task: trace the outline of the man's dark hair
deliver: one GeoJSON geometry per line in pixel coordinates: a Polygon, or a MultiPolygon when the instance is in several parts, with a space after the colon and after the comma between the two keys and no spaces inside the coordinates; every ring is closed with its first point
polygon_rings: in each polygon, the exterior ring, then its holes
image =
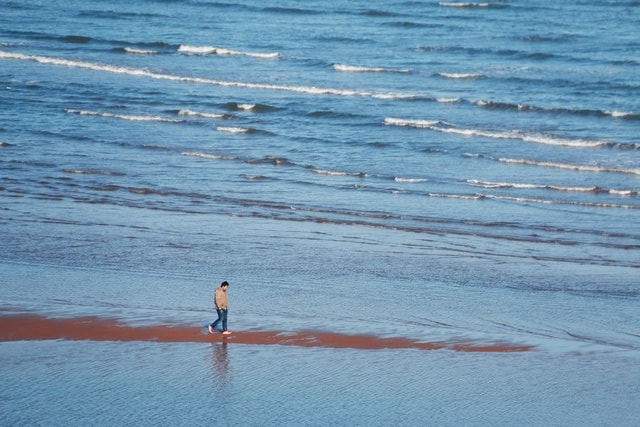
{"type": "Polygon", "coordinates": [[[221,285],[222,286],[227,286],[228,288],[229,284],[227,281],[223,281],[221,285]]]}

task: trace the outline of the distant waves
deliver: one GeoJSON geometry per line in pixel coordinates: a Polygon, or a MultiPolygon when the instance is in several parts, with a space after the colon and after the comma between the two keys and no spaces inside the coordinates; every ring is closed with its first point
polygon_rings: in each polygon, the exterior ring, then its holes
{"type": "Polygon", "coordinates": [[[411,99],[421,96],[416,94],[392,93],[385,93],[362,90],[348,89],[323,88],[308,86],[284,85],[226,81],[204,78],[180,76],[153,72],[148,70],[115,65],[107,65],[90,62],[32,55],[19,54],[0,51],[0,59],[30,60],[45,64],[87,69],[98,71],[172,81],[180,81],[189,83],[204,84],[252,89],[275,90],[294,92],[317,95],[356,96],[384,99],[411,99]]]}
{"type": "MultiPolygon", "coordinates": [[[[271,164],[275,166],[287,166],[310,170],[314,174],[332,177],[354,178],[361,179],[360,184],[353,189],[380,192],[391,192],[395,194],[411,194],[432,197],[445,197],[475,199],[488,198],[509,200],[513,202],[555,204],[571,204],[591,207],[633,209],[640,209],[640,205],[634,204],[624,204],[605,202],[595,202],[529,197],[504,197],[498,194],[479,193],[467,194],[447,194],[430,192],[428,186],[423,188],[413,186],[427,184],[430,179],[422,177],[387,176],[364,171],[330,170],[317,168],[312,165],[299,165],[285,158],[267,157],[260,159],[252,159],[202,152],[181,152],[185,156],[213,160],[240,161],[249,164],[271,164]],[[410,186],[403,188],[390,188],[386,185],[390,181],[410,186]],[[380,187],[376,182],[382,184],[380,187]]],[[[574,186],[551,184],[507,182],[497,182],[474,179],[469,178],[463,181],[472,187],[482,187],[486,189],[533,189],[556,192],[606,194],[619,197],[636,198],[640,193],[634,189],[619,189],[596,186],[574,186]]],[[[620,173],[630,173],[631,171],[604,168],[592,169],[587,165],[576,165],[546,162],[537,162],[532,160],[501,158],[491,158],[499,162],[555,168],[570,169],[578,171],[620,173]]],[[[640,176],[640,170],[632,171],[640,176]]],[[[321,185],[318,181],[315,185],[321,185]]]]}
{"type": "Polygon", "coordinates": [[[409,69],[399,69],[380,67],[373,67],[357,66],[341,64],[333,64],[333,68],[337,71],[346,72],[361,73],[365,73],[369,72],[374,73],[409,73],[412,71],[409,69]]]}
{"type": "Polygon", "coordinates": [[[267,53],[252,52],[238,51],[219,47],[209,46],[199,46],[179,45],[178,52],[191,55],[231,55],[246,56],[264,59],[276,59],[281,55],[277,52],[267,53]]]}
{"type": "MultiPolygon", "coordinates": [[[[504,131],[490,131],[479,129],[465,129],[446,122],[434,120],[410,120],[386,117],[383,125],[392,126],[402,126],[467,136],[478,136],[493,139],[507,139],[574,148],[594,148],[639,149],[638,144],[624,144],[605,141],[590,141],[579,139],[567,139],[541,134],[528,134],[518,130],[504,131]]],[[[592,164],[584,164],[526,158],[520,158],[500,156],[490,156],[467,154],[468,157],[483,157],[505,164],[528,166],[595,173],[610,173],[640,176],[640,169],[592,164]]],[[[231,117],[226,114],[197,111],[185,109],[173,111],[185,119],[175,119],[167,117],[151,115],[127,114],[75,109],[67,109],[67,113],[74,114],[144,122],[161,122],[179,124],[187,123],[187,118],[225,120],[231,117]]],[[[269,132],[246,126],[216,125],[217,131],[229,134],[247,134],[258,133],[269,136],[269,132]]],[[[314,173],[323,175],[364,177],[376,175],[360,171],[335,171],[310,168],[314,173]]],[[[263,105],[230,103],[226,107],[237,111],[268,110],[272,107],[263,105]]],[[[637,189],[606,189],[592,192],[604,192],[616,196],[637,196],[637,189]]],[[[402,177],[393,176],[385,178],[403,182],[422,182],[426,178],[420,177],[402,177]]],[[[534,185],[538,188],[559,189],[578,191],[576,186],[550,185],[534,185]]],[[[220,159],[229,159],[229,156],[219,156],[206,153],[182,153],[197,157],[220,159]]],[[[502,185],[486,185],[494,188],[502,185]]],[[[530,186],[523,186],[520,188],[533,188],[530,186]]]]}
{"type": "Polygon", "coordinates": [[[71,109],[67,109],[66,112],[73,114],[94,116],[98,116],[110,118],[116,118],[124,120],[137,121],[153,121],[173,123],[181,123],[181,120],[170,119],[162,117],[154,116],[129,115],[121,114],[117,114],[105,112],[71,109]]]}
{"type": "Polygon", "coordinates": [[[461,128],[449,123],[437,120],[416,120],[387,117],[383,120],[386,125],[401,126],[433,130],[439,132],[456,134],[466,136],[476,136],[495,139],[511,139],[550,145],[580,148],[590,148],[611,147],[636,150],[640,148],[640,143],[632,144],[618,143],[607,141],[563,138],[540,134],[536,134],[529,132],[523,132],[518,130],[500,131],[491,131],[479,129],[461,128]]]}
{"type": "MultiPolygon", "coordinates": [[[[521,104],[513,104],[504,102],[477,100],[465,100],[458,97],[436,97],[423,93],[383,92],[360,89],[343,89],[326,87],[257,83],[218,80],[209,78],[193,77],[154,72],[144,69],[51,57],[16,53],[0,51],[0,60],[21,60],[34,61],[44,64],[94,70],[100,72],[105,72],[172,81],[179,81],[187,83],[203,84],[250,89],[285,91],[313,95],[329,95],[347,97],[362,97],[387,100],[403,100],[414,101],[419,100],[443,103],[454,103],[463,102],[483,108],[494,109],[515,110],[521,112],[529,112],[576,115],[580,116],[589,115],[614,118],[620,120],[640,121],[640,112],[630,111],[617,111],[608,109],[598,110],[579,110],[568,108],[551,108],[521,104]]],[[[411,73],[410,69],[397,69],[381,67],[365,67],[334,64],[335,71],[361,73],[372,72],[395,73],[411,73]]],[[[443,77],[453,79],[473,79],[484,78],[482,74],[470,73],[438,73],[443,77]]],[[[633,144],[635,148],[639,148],[639,144],[633,144]]]]}

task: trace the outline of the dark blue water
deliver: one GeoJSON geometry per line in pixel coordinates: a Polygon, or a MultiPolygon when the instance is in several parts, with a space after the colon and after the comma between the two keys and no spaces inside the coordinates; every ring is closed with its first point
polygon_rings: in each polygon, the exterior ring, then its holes
{"type": "MultiPolygon", "coordinates": [[[[640,268],[640,18],[638,1],[345,2],[209,2],[195,1],[4,2],[0,7],[0,307],[8,312],[28,311],[64,317],[98,315],[145,323],[203,324],[211,320],[210,293],[221,280],[231,281],[232,329],[327,330],[438,340],[507,341],[535,346],[535,355],[455,355],[429,354],[440,361],[436,382],[425,381],[431,365],[414,354],[287,349],[285,356],[298,360],[289,373],[294,390],[318,381],[310,363],[335,380],[303,396],[291,392],[287,424],[387,424],[383,390],[398,392],[409,424],[419,424],[426,414],[439,413],[433,424],[629,424],[637,418],[640,268]],[[380,381],[380,395],[349,392],[342,402],[339,391],[374,386],[369,377],[380,381]],[[479,388],[495,370],[514,382],[479,388]],[[414,391],[436,387],[433,407],[414,391]],[[463,390],[481,403],[469,405],[452,397],[463,390]],[[543,395],[549,419],[537,419],[543,408],[530,397],[543,395]],[[394,368],[380,375],[380,366],[392,360],[394,368]],[[341,359],[339,373],[334,372],[331,358],[341,359]],[[487,411],[501,401],[499,417],[487,411]],[[402,379],[414,385],[403,392],[402,379]],[[336,411],[344,403],[354,411],[336,411]],[[469,375],[484,372],[475,383],[469,375]]],[[[17,391],[4,393],[2,412],[24,412],[7,423],[83,424],[98,402],[75,414],[32,409],[62,394],[37,372],[42,394],[22,394],[32,382],[20,378],[20,363],[35,367],[39,361],[8,362],[31,348],[54,353],[56,374],[82,384],[92,368],[65,352],[112,353],[113,387],[133,394],[146,382],[160,382],[163,375],[147,372],[128,385],[129,359],[117,355],[129,348],[157,369],[165,352],[192,353],[184,382],[202,381],[197,393],[212,394],[220,384],[201,364],[200,345],[168,346],[56,342],[3,344],[4,377],[17,391]]],[[[280,367],[249,376],[251,354],[277,361],[278,350],[238,346],[229,349],[234,399],[229,400],[225,423],[268,425],[283,414],[260,407],[248,421],[239,409],[287,388],[270,382],[280,367]]],[[[97,424],[129,422],[112,406],[101,408],[97,424]]],[[[96,402],[118,398],[97,379],[90,390],[96,402]]],[[[190,395],[179,404],[187,414],[201,404],[190,395]]],[[[203,421],[186,415],[169,423],[194,425],[203,421]]],[[[148,415],[156,410],[143,399],[143,408],[124,410],[148,415]]],[[[174,402],[184,394],[168,392],[174,402]]]]}

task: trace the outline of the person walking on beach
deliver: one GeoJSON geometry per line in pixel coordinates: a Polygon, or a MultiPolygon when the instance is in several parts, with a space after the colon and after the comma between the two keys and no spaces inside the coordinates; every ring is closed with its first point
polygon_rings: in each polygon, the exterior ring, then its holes
{"type": "Polygon", "coordinates": [[[212,334],[216,332],[216,328],[221,321],[222,325],[222,333],[225,335],[231,334],[231,332],[227,330],[227,319],[228,307],[227,290],[230,284],[225,280],[219,287],[215,289],[214,296],[214,305],[216,309],[218,317],[213,323],[209,325],[209,332],[212,334]]]}

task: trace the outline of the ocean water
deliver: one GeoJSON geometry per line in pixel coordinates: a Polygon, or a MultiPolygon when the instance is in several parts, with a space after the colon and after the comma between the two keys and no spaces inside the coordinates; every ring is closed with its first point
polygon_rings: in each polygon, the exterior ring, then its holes
{"type": "Polygon", "coordinates": [[[71,339],[0,342],[0,411],[3,425],[202,425],[216,420],[227,425],[603,425],[635,425],[640,417],[640,9],[639,1],[500,1],[478,2],[400,1],[142,1],[36,1],[0,3],[0,315],[30,314],[64,318],[102,317],[134,325],[203,325],[213,320],[212,291],[223,280],[230,281],[230,328],[234,331],[317,331],[408,338],[424,342],[506,343],[531,349],[516,353],[402,349],[368,350],[233,343],[92,342],[71,339]]]}

